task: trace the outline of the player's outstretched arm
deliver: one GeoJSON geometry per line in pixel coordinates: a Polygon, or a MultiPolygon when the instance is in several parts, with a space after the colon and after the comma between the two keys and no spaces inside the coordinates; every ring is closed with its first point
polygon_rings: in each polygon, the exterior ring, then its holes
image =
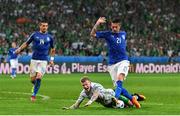
{"type": "Polygon", "coordinates": [[[68,107],[64,107],[61,109],[68,110],[77,109],[79,107],[75,107],[74,103],[72,106],[68,107]]]}
{"type": "Polygon", "coordinates": [[[80,105],[83,101],[85,99],[84,94],[82,91],[79,97],[74,104],[69,107],[63,107],[62,109],[68,110],[72,109],[76,109],[79,108],[80,105]]]}
{"type": "Polygon", "coordinates": [[[78,100],[77,100],[75,104],[74,104],[69,107],[64,107],[61,109],[68,110],[78,109],[80,105],[83,100],[82,101],[78,100]]]}
{"type": "Polygon", "coordinates": [[[17,54],[18,54],[28,46],[27,42],[25,42],[14,52],[17,54]]]}
{"type": "Polygon", "coordinates": [[[104,17],[100,17],[97,21],[93,28],[92,29],[90,35],[91,37],[95,38],[96,36],[97,27],[102,23],[106,23],[106,18],[104,17]]]}
{"type": "Polygon", "coordinates": [[[99,91],[95,91],[93,94],[93,95],[89,101],[83,106],[86,107],[90,105],[95,101],[96,101],[99,95],[99,91]]]}

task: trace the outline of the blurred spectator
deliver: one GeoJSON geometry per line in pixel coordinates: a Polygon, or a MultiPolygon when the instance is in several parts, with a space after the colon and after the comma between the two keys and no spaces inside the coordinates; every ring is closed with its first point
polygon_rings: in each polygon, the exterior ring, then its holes
{"type": "MultiPolygon", "coordinates": [[[[91,42],[89,34],[91,29],[95,22],[100,16],[104,16],[108,19],[112,19],[114,17],[120,17],[122,20],[122,27],[127,33],[127,42],[128,54],[131,56],[168,56],[172,55],[172,51],[174,56],[180,56],[180,26],[179,13],[180,1],[178,0],[169,1],[165,0],[151,0],[147,1],[143,0],[106,0],[102,1],[92,0],[77,0],[79,1],[71,0],[37,0],[0,0],[0,6],[1,10],[0,19],[0,54],[6,53],[9,48],[12,41],[16,41],[19,45],[20,44],[25,41],[29,35],[36,27],[37,22],[39,17],[46,17],[50,21],[49,24],[51,32],[56,38],[56,53],[60,55],[84,55],[89,56],[96,55],[94,56],[103,55],[107,55],[107,53],[104,53],[106,46],[103,42],[100,44],[96,44],[100,42],[91,42]]],[[[30,50],[28,50],[23,53],[26,54],[31,54],[30,50]]],[[[102,26],[101,29],[108,28],[108,23],[107,26],[102,26]]]]}

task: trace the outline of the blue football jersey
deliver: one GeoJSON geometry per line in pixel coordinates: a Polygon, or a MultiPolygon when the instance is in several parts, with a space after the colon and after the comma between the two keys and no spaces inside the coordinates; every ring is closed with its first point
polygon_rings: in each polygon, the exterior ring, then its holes
{"type": "Polygon", "coordinates": [[[28,44],[30,44],[32,41],[32,49],[33,53],[32,55],[32,59],[39,60],[48,60],[49,50],[50,48],[54,48],[54,40],[52,36],[53,35],[51,35],[48,33],[41,33],[37,31],[38,32],[35,32],[30,36],[26,42],[28,44]]]}
{"type": "Polygon", "coordinates": [[[15,50],[18,48],[10,48],[8,53],[9,57],[9,59],[15,59],[19,56],[16,54],[15,55],[15,50]]]}
{"type": "Polygon", "coordinates": [[[111,31],[99,31],[97,32],[96,33],[96,38],[104,38],[106,40],[108,47],[109,60],[108,63],[110,65],[117,63],[123,60],[128,60],[128,57],[126,53],[126,32],[122,31],[118,33],[114,33],[111,31]]]}

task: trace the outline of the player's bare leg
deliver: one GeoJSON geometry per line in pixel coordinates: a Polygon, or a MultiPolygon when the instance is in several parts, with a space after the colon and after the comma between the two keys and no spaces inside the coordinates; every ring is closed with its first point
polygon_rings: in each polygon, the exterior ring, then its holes
{"type": "Polygon", "coordinates": [[[30,77],[31,78],[31,82],[34,86],[35,84],[36,76],[30,77]]]}

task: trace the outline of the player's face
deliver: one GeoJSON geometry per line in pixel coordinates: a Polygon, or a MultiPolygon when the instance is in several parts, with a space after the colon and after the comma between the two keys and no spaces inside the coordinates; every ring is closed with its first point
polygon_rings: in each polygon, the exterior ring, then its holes
{"type": "Polygon", "coordinates": [[[13,42],[12,44],[12,48],[16,48],[16,43],[13,42]]]}
{"type": "Polygon", "coordinates": [[[120,23],[111,23],[111,26],[112,32],[117,33],[120,31],[120,26],[121,28],[120,23]]]}
{"type": "Polygon", "coordinates": [[[91,82],[87,80],[88,81],[86,81],[82,83],[81,83],[83,87],[86,91],[90,91],[90,88],[91,82]]]}
{"type": "Polygon", "coordinates": [[[48,23],[40,23],[39,28],[40,26],[40,32],[45,33],[47,32],[48,28],[48,23]]]}

